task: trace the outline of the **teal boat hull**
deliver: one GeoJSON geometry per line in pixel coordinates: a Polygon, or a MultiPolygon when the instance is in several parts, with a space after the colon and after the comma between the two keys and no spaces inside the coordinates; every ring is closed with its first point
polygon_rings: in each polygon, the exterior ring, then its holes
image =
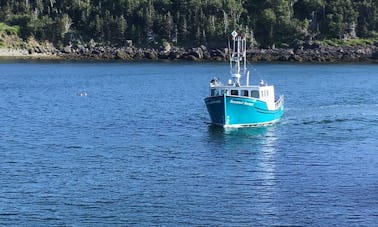
{"type": "Polygon", "coordinates": [[[246,97],[236,96],[229,96],[226,95],[222,96],[214,96],[205,98],[205,101],[207,108],[212,124],[222,125],[226,127],[251,126],[267,125],[279,121],[283,114],[283,102],[274,110],[269,110],[266,103],[258,99],[246,97]]]}

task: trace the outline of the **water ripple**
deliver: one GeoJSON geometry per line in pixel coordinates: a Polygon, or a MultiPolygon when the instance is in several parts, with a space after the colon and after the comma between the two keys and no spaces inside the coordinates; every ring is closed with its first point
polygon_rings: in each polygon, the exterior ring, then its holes
{"type": "Polygon", "coordinates": [[[207,93],[208,79],[227,71],[227,67],[220,64],[163,64],[147,63],[117,64],[37,64],[0,64],[0,96],[5,98],[0,104],[0,225],[71,226],[114,225],[169,226],[185,225],[206,226],[374,226],[378,221],[378,193],[377,120],[376,102],[374,98],[378,75],[377,66],[341,65],[262,65],[258,66],[286,97],[285,117],[278,124],[259,128],[224,129],[210,125],[203,100],[207,93]],[[370,80],[371,84],[364,84],[364,98],[352,91],[359,88],[355,80],[370,80]],[[327,81],[327,85],[319,86],[319,81],[327,81]],[[339,70],[347,72],[339,78],[339,70]],[[333,94],[333,98],[319,94],[333,94]]]}

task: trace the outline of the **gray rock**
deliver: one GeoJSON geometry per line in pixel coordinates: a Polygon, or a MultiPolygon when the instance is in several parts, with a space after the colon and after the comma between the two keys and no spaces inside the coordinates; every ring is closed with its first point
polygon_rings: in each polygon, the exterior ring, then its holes
{"type": "Polygon", "coordinates": [[[199,48],[192,48],[190,52],[189,51],[189,55],[193,56],[197,59],[203,59],[203,51],[202,49],[198,47],[199,48]]]}
{"type": "Polygon", "coordinates": [[[172,47],[170,43],[166,42],[165,41],[163,49],[165,53],[166,52],[167,53],[171,51],[172,47]]]}
{"type": "Polygon", "coordinates": [[[126,47],[132,47],[133,45],[133,41],[131,40],[126,40],[126,47]]]}
{"type": "Polygon", "coordinates": [[[152,60],[156,60],[158,55],[157,54],[155,50],[146,50],[144,56],[146,59],[152,60]]]}
{"type": "Polygon", "coordinates": [[[67,46],[63,48],[63,53],[69,54],[72,53],[72,50],[70,46],[67,46]]]}
{"type": "Polygon", "coordinates": [[[374,50],[376,51],[372,54],[372,59],[377,60],[378,60],[378,50],[374,50]]]}
{"type": "Polygon", "coordinates": [[[202,45],[198,48],[201,48],[203,52],[207,52],[208,50],[206,46],[202,45]]]}
{"type": "Polygon", "coordinates": [[[121,50],[117,50],[116,54],[116,58],[118,59],[125,60],[130,60],[130,56],[125,52],[127,51],[121,50]]]}
{"type": "Polygon", "coordinates": [[[88,44],[88,47],[91,49],[97,46],[96,45],[96,44],[94,40],[92,39],[91,39],[88,44]]]}
{"type": "Polygon", "coordinates": [[[211,57],[218,57],[223,59],[227,58],[226,57],[225,51],[224,53],[223,51],[219,49],[214,49],[216,50],[212,50],[210,53],[211,57]]]}

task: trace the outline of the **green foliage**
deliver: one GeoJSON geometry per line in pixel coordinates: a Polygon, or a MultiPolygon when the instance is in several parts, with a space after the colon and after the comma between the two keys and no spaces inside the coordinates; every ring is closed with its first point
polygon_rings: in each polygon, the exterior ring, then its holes
{"type": "Polygon", "coordinates": [[[327,21],[325,21],[326,26],[325,27],[326,31],[328,31],[328,37],[336,37],[343,38],[343,35],[346,34],[349,27],[356,23],[358,13],[354,9],[351,0],[330,0],[326,8],[326,15],[327,21]]]}
{"type": "Polygon", "coordinates": [[[13,35],[18,35],[19,31],[19,27],[17,26],[10,26],[4,23],[0,22],[0,34],[13,35]]]}
{"type": "Polygon", "coordinates": [[[2,22],[0,22],[0,47],[10,47],[19,46],[21,42],[21,41],[18,37],[19,31],[19,27],[17,26],[10,26],[2,22]]]}
{"type": "Polygon", "coordinates": [[[372,45],[376,43],[378,43],[378,34],[377,36],[367,39],[368,38],[364,39],[359,38],[355,39],[349,39],[345,40],[339,39],[331,39],[319,40],[314,43],[324,46],[356,46],[360,45],[361,46],[368,45],[372,45]]]}
{"type": "Polygon", "coordinates": [[[205,0],[68,0],[64,1],[52,0],[47,1],[14,0],[10,1],[0,1],[0,21],[4,22],[14,28],[19,27],[15,30],[6,30],[15,33],[25,40],[32,36],[41,41],[47,40],[58,45],[66,45],[71,42],[93,40],[113,45],[124,45],[130,39],[139,46],[151,46],[160,45],[162,40],[181,46],[190,46],[204,44],[211,46],[224,46],[224,42],[233,30],[249,33],[253,31],[255,39],[261,46],[268,47],[273,45],[280,46],[286,46],[298,41],[321,40],[334,40],[357,37],[368,39],[378,32],[378,0],[205,0]]]}

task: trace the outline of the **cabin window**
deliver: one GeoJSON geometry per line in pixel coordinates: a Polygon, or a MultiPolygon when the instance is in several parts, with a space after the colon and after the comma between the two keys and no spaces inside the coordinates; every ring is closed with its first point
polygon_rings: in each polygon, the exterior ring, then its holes
{"type": "Polygon", "coordinates": [[[221,95],[224,95],[225,91],[223,90],[221,90],[221,95]]]}
{"type": "Polygon", "coordinates": [[[236,95],[237,97],[238,93],[238,90],[231,90],[231,95],[236,95]]]}
{"type": "Polygon", "coordinates": [[[248,97],[249,95],[249,91],[247,90],[242,90],[241,92],[243,96],[244,96],[248,97]]]}
{"type": "Polygon", "coordinates": [[[251,97],[255,98],[259,98],[259,91],[255,90],[252,90],[251,93],[251,97]]]}
{"type": "Polygon", "coordinates": [[[216,95],[216,89],[211,89],[211,94],[209,95],[214,96],[216,95]]]}

